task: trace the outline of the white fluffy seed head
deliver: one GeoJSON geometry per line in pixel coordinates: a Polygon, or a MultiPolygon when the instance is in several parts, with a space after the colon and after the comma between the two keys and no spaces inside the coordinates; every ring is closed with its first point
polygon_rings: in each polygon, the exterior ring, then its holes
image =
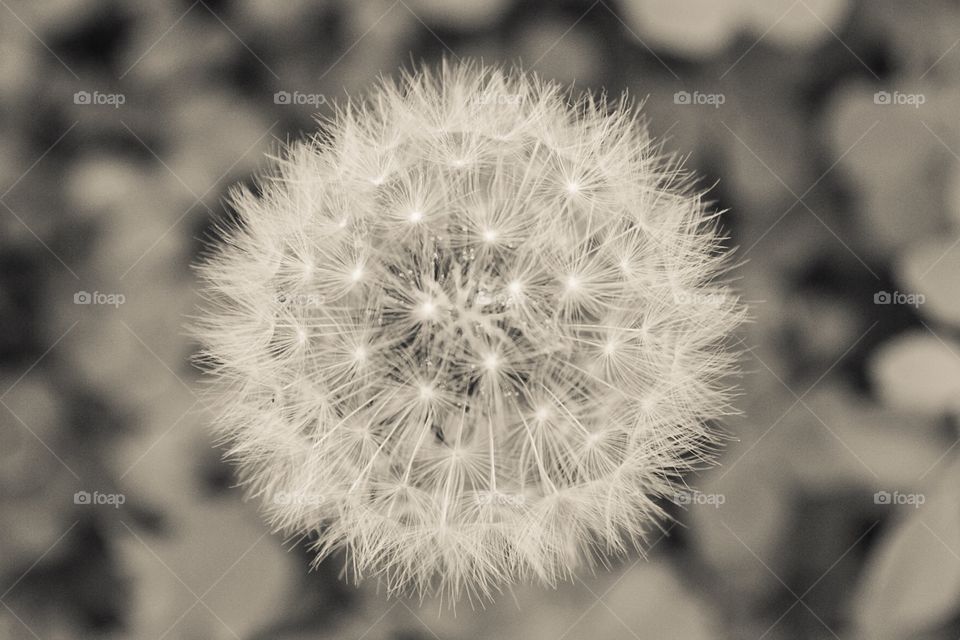
{"type": "Polygon", "coordinates": [[[587,97],[574,101],[557,86],[526,75],[466,64],[405,76],[397,83],[385,82],[364,101],[341,108],[315,139],[291,146],[258,195],[241,189],[233,197],[241,222],[223,230],[218,248],[202,267],[207,301],[199,331],[224,409],[220,425],[249,490],[261,496],[277,529],[314,537],[319,558],[344,548],[357,575],[377,574],[391,590],[489,595],[506,583],[534,578],[551,585],[599,553],[618,553],[638,544],[660,513],[656,498],[671,495],[679,474],[704,461],[711,438],[704,422],[728,410],[724,379],[732,359],[723,346],[743,309],[721,281],[723,255],[713,221],[674,163],[662,157],[630,103],[609,104],[587,97]]]}

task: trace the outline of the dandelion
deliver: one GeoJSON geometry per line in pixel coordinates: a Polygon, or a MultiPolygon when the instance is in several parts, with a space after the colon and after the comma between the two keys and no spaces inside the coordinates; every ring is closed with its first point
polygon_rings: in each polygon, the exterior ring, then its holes
{"type": "Polygon", "coordinates": [[[741,305],[721,281],[725,259],[715,222],[677,164],[660,153],[632,104],[585,97],[573,101],[560,87],[523,74],[463,63],[383,82],[367,99],[341,107],[315,138],[289,147],[258,195],[240,188],[233,196],[241,222],[222,230],[217,248],[201,268],[207,302],[198,330],[223,409],[219,426],[250,493],[260,497],[276,530],[311,538],[319,560],[342,548],[356,577],[375,575],[392,591],[488,597],[507,584],[534,579],[552,586],[585,564],[641,547],[645,534],[663,518],[661,498],[675,495],[682,473],[708,460],[712,436],[706,422],[728,411],[726,338],[741,316],[741,305]]]}

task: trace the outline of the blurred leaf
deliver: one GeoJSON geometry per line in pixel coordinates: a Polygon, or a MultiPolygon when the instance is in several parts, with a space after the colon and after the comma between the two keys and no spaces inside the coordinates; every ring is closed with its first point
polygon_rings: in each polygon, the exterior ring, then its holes
{"type": "Polygon", "coordinates": [[[928,333],[915,331],[900,335],[881,346],[873,355],[870,361],[870,373],[878,394],[884,403],[891,407],[933,415],[960,410],[960,344],[928,333]]]}
{"type": "MultiPolygon", "coordinates": [[[[536,586],[518,586],[501,595],[496,602],[483,608],[458,607],[455,615],[434,599],[420,605],[405,601],[391,608],[381,623],[369,628],[370,638],[390,638],[413,632],[426,636],[461,640],[513,638],[553,640],[563,637],[575,638],[588,637],[594,640],[617,640],[628,637],[640,640],[697,640],[717,637],[719,623],[713,610],[683,585],[672,566],[662,560],[639,559],[621,569],[590,576],[585,572],[552,590],[536,586]]],[[[339,630],[335,637],[355,637],[365,632],[387,607],[383,602],[376,605],[380,611],[369,611],[362,622],[349,631],[339,630]]]]}
{"type": "Polygon", "coordinates": [[[680,55],[703,58],[716,53],[727,46],[739,28],[741,0],[725,3],[715,2],[711,0],[688,0],[682,3],[671,0],[626,0],[621,3],[626,20],[644,43],[651,47],[664,49],[680,55]]]}
{"type": "MultiPolygon", "coordinates": [[[[334,100],[365,93],[380,75],[392,75],[403,65],[409,62],[405,55],[398,57],[398,51],[408,51],[412,45],[430,27],[425,27],[426,17],[421,18],[411,3],[400,4],[387,0],[370,0],[362,3],[343,3],[343,8],[350,12],[345,16],[343,41],[330,55],[331,61],[319,66],[327,101],[323,108],[329,110],[334,100]],[[362,39],[362,46],[350,46],[362,39]]],[[[285,65],[276,69],[286,83],[288,77],[301,84],[293,84],[290,90],[300,87],[307,92],[315,85],[319,67],[313,57],[292,56],[285,65]]],[[[427,38],[445,53],[442,43],[427,31],[427,38]]]]}
{"type": "Polygon", "coordinates": [[[788,478],[764,453],[751,446],[741,446],[728,452],[725,464],[705,475],[696,477],[694,496],[705,496],[701,503],[693,499],[679,518],[688,527],[694,551],[708,566],[712,574],[722,576],[725,601],[748,607],[764,600],[777,588],[778,582],[775,573],[783,569],[780,563],[788,559],[781,548],[789,531],[792,501],[795,496],[788,478]],[[706,497],[716,497],[711,503],[706,497]]]}
{"type": "Polygon", "coordinates": [[[282,549],[278,538],[272,535],[252,506],[240,501],[239,492],[213,496],[205,483],[205,463],[210,461],[212,449],[205,422],[210,418],[194,405],[195,398],[184,387],[174,387],[153,402],[150,410],[143,413],[141,430],[127,438],[113,454],[116,476],[123,480],[129,506],[138,505],[145,511],[159,513],[162,526],[159,532],[146,532],[130,522],[118,532],[124,563],[132,583],[133,600],[131,618],[135,638],[159,637],[169,629],[172,637],[195,638],[245,638],[277,619],[291,600],[295,577],[296,558],[282,549]],[[198,595],[207,606],[195,603],[198,595]]]}
{"type": "Polygon", "coordinates": [[[266,36],[272,40],[269,44],[289,42],[291,35],[297,32],[308,24],[312,24],[316,17],[332,3],[328,0],[288,0],[282,3],[277,3],[270,0],[237,0],[231,8],[231,14],[236,15],[239,33],[250,33],[266,36]]]}
{"type": "Polygon", "coordinates": [[[929,93],[930,86],[891,86],[880,89],[888,95],[879,94],[876,87],[859,84],[841,89],[834,98],[827,115],[829,143],[837,162],[853,179],[859,191],[862,233],[878,253],[884,255],[892,248],[900,248],[938,233],[948,227],[943,210],[943,196],[946,186],[949,152],[925,119],[937,118],[931,99],[918,108],[912,105],[883,103],[894,94],[929,93]]]}
{"type": "Polygon", "coordinates": [[[960,237],[948,237],[925,241],[911,247],[901,259],[899,274],[909,293],[921,293],[925,298],[919,308],[922,313],[935,320],[960,327],[960,237]]]}
{"type": "Polygon", "coordinates": [[[650,39],[649,46],[659,46],[688,57],[704,57],[722,50],[741,32],[749,32],[751,37],[758,40],[765,39],[787,49],[814,46],[831,37],[831,32],[840,30],[850,8],[850,0],[811,0],[801,3],[790,0],[728,0],[724,3],[710,0],[629,0],[623,3],[625,16],[636,31],[650,39]]]}
{"type": "Polygon", "coordinates": [[[869,560],[855,606],[855,621],[866,637],[887,640],[913,638],[953,617],[960,607],[960,461],[954,460],[938,484],[925,495],[926,503],[918,508],[909,507],[903,518],[884,538],[869,560]]]}
{"type": "Polygon", "coordinates": [[[466,31],[477,30],[488,27],[503,17],[513,4],[513,0],[406,0],[410,10],[423,21],[429,24],[466,31]]]}
{"type": "Polygon", "coordinates": [[[947,193],[947,207],[950,220],[954,230],[960,234],[960,163],[955,163],[953,168],[949,175],[947,193]]]}
{"type": "Polygon", "coordinates": [[[955,45],[957,33],[960,26],[960,6],[947,2],[903,2],[899,0],[871,0],[870,11],[859,14],[857,18],[862,18],[862,26],[868,30],[877,30],[876,39],[889,42],[892,46],[897,68],[903,69],[905,75],[916,77],[929,74],[934,77],[953,78],[959,69],[960,57],[946,55],[955,45]]]}
{"type": "Polygon", "coordinates": [[[589,637],[597,639],[635,637],[644,640],[705,640],[715,638],[720,634],[719,622],[710,606],[694,596],[680,581],[671,566],[662,561],[649,562],[642,560],[622,574],[606,591],[597,591],[597,595],[602,595],[603,604],[596,607],[600,615],[592,622],[580,629],[589,628],[589,637]]]}
{"type": "Polygon", "coordinates": [[[841,31],[851,8],[851,0],[805,0],[799,3],[792,0],[750,0],[749,5],[749,14],[754,33],[785,48],[792,49],[803,47],[812,47],[833,38],[835,33],[841,31]]]}
{"type": "Polygon", "coordinates": [[[176,103],[169,126],[170,130],[168,141],[172,149],[168,157],[162,157],[166,167],[194,200],[214,204],[221,198],[225,180],[248,175],[259,167],[274,140],[276,121],[271,122],[266,115],[267,109],[275,107],[272,94],[264,94],[260,101],[241,100],[227,89],[206,87],[202,90],[192,92],[176,103]]]}
{"type": "Polygon", "coordinates": [[[150,167],[138,162],[131,156],[95,152],[76,159],[68,166],[63,185],[66,202],[72,214],[92,218],[107,217],[109,222],[120,222],[134,213],[143,199],[144,191],[148,190],[152,193],[155,189],[155,173],[150,167]]]}
{"type": "Polygon", "coordinates": [[[769,437],[775,441],[778,451],[769,455],[781,458],[779,468],[792,470],[804,490],[828,494],[857,488],[874,490],[878,486],[888,489],[912,489],[940,458],[947,443],[938,438],[938,422],[925,415],[887,408],[857,396],[844,387],[821,383],[821,387],[804,398],[803,404],[791,411],[769,437]]]}
{"type": "Polygon", "coordinates": [[[73,516],[70,499],[77,487],[76,479],[63,464],[71,464],[81,469],[71,457],[75,446],[69,439],[69,425],[65,423],[63,401],[56,391],[53,381],[37,370],[23,379],[0,377],[0,388],[4,393],[0,407],[0,514],[0,578],[13,570],[24,571],[39,557],[49,551],[47,557],[52,558],[64,550],[66,545],[51,548],[69,527],[73,516]],[[61,462],[65,456],[71,463],[61,462]]]}
{"type": "Polygon", "coordinates": [[[0,71],[0,105],[7,107],[15,105],[19,107],[26,91],[34,79],[30,71],[38,66],[37,54],[33,46],[30,33],[18,25],[15,20],[0,20],[0,71]]]}
{"type": "Polygon", "coordinates": [[[575,86],[580,91],[596,85],[603,73],[602,54],[597,34],[581,23],[571,28],[568,19],[541,15],[526,24],[517,39],[517,56],[528,65],[537,64],[529,69],[548,79],[575,86]]]}
{"type": "MultiPolygon", "coordinates": [[[[47,35],[55,35],[58,31],[66,30],[89,19],[95,15],[98,4],[95,0],[49,0],[39,3],[28,0],[9,0],[8,9],[16,15],[18,20],[25,24],[31,25],[30,32],[37,32],[47,35]]],[[[8,15],[8,20],[13,21],[8,15]]]]}
{"type": "Polygon", "coordinates": [[[136,638],[159,637],[170,631],[173,637],[219,639],[245,638],[277,619],[291,600],[290,590],[293,586],[293,560],[260,523],[256,514],[236,503],[227,501],[199,504],[171,515],[169,536],[156,536],[130,530],[120,539],[122,553],[132,581],[131,623],[136,638]]]}
{"type": "MultiPolygon", "coordinates": [[[[243,43],[226,28],[211,28],[204,22],[204,18],[212,18],[203,4],[189,5],[182,9],[173,3],[151,2],[140,2],[138,7],[146,14],[135,22],[129,45],[122,49],[122,58],[117,65],[129,83],[156,91],[157,99],[182,98],[190,92],[185,90],[193,83],[209,83],[214,76],[214,71],[226,67],[246,50],[243,43]]],[[[177,133],[171,129],[168,133],[177,133]]]]}

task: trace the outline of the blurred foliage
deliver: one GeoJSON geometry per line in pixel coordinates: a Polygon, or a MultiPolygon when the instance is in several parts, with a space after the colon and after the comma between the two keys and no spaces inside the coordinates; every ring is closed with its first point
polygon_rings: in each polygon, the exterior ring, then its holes
{"type": "Polygon", "coordinates": [[[306,1],[6,0],[0,7],[0,530],[0,638],[623,638],[952,638],[960,633],[960,479],[957,416],[960,405],[960,285],[960,6],[947,0],[603,0],[599,2],[494,0],[306,1]],[[343,557],[310,571],[307,542],[270,536],[211,442],[184,324],[197,303],[191,264],[212,225],[233,215],[223,199],[230,184],[250,179],[282,142],[314,131],[313,116],[399,67],[446,56],[513,62],[583,90],[630,93],[643,101],[652,131],[702,176],[741,260],[732,274],[754,311],[743,331],[742,413],[721,425],[731,437],[717,466],[687,480],[697,490],[651,543],[647,559],[625,558],[554,591],[519,587],[485,609],[463,602],[454,617],[435,601],[387,600],[369,583],[356,588],[340,581],[343,557]],[[124,295],[123,304],[76,304],[77,292],[124,295]],[[84,503],[82,493],[123,496],[123,505],[84,503]],[[282,103],[278,91],[307,98],[282,103]]]}

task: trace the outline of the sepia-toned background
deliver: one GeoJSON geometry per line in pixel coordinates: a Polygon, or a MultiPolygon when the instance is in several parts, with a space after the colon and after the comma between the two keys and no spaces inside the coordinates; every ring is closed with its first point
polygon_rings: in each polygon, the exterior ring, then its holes
{"type": "Polygon", "coordinates": [[[960,630],[960,280],[960,5],[946,0],[633,0],[560,1],[466,0],[0,0],[0,638],[55,639],[559,638],[620,639],[957,638],[960,630]],[[284,142],[307,135],[335,100],[361,93],[383,74],[448,57],[512,63],[585,91],[629,94],[644,103],[652,132],[703,178],[737,253],[736,283],[753,316],[737,335],[744,350],[739,415],[723,424],[730,437],[717,467],[687,480],[694,487],[645,558],[629,557],[553,590],[519,586],[489,606],[442,612],[435,601],[386,599],[373,582],[354,586],[339,580],[342,558],[335,557],[311,572],[305,545],[270,534],[211,441],[185,321],[197,306],[196,282],[191,269],[213,224],[232,215],[223,199],[230,184],[250,180],[284,142]]]}

